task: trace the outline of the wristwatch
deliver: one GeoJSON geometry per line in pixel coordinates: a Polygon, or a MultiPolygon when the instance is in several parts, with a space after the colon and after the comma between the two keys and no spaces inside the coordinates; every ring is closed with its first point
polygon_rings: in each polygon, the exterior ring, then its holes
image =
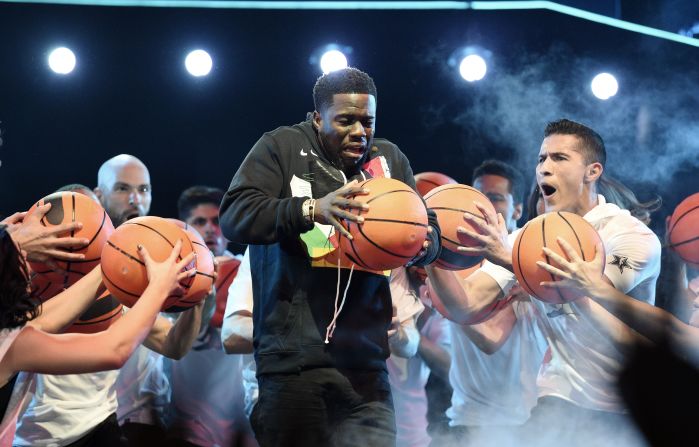
{"type": "Polygon", "coordinates": [[[315,199],[308,199],[303,202],[302,207],[302,214],[305,221],[310,224],[314,223],[314,219],[315,199]]]}

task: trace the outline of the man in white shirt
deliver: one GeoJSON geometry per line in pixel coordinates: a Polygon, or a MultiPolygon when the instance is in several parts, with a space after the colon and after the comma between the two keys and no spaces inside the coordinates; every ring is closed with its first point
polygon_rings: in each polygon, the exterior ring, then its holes
{"type": "MultiPolygon", "coordinates": [[[[538,379],[539,401],[519,440],[524,445],[534,445],[554,439],[562,445],[629,445],[640,442],[617,391],[615,382],[625,360],[625,350],[639,339],[637,334],[586,296],[562,305],[553,305],[534,299],[537,315],[551,350],[551,360],[543,365],[538,379]]],[[[626,294],[652,303],[660,262],[660,244],[656,235],[628,212],[608,203],[597,192],[597,183],[603,174],[606,152],[601,137],[590,128],[565,119],[548,124],[539,154],[536,176],[547,212],[568,211],[582,216],[595,227],[604,243],[606,257],[604,279],[626,294]]],[[[502,216],[497,216],[482,208],[485,218],[484,223],[463,217],[480,229],[480,234],[463,229],[464,233],[480,241],[480,247],[462,247],[462,251],[483,254],[490,261],[463,282],[459,282],[450,272],[429,268],[433,283],[450,312],[458,317],[465,318],[504,298],[515,282],[512,266],[511,245],[516,233],[508,237],[502,216]]],[[[496,318],[504,340],[510,335],[516,319],[511,309],[505,308],[496,318]]]]}
{"type": "MultiPolygon", "coordinates": [[[[191,350],[180,360],[168,362],[171,373],[172,401],[169,412],[168,445],[177,446],[223,446],[237,445],[235,441],[244,438],[250,430],[243,412],[243,387],[240,374],[242,367],[240,356],[227,356],[221,346],[221,330],[205,315],[200,332],[191,350]]],[[[178,201],[178,217],[200,233],[207,246],[218,259],[225,262],[239,262],[232,253],[227,251],[227,242],[218,224],[218,208],[224,193],[221,189],[204,186],[194,186],[183,191],[178,201]]],[[[219,290],[215,295],[208,296],[207,300],[218,300],[219,290]]]]}
{"type": "MultiPolygon", "coordinates": [[[[529,417],[531,408],[535,406],[537,398],[536,378],[546,350],[546,341],[536,322],[536,312],[526,293],[523,299],[512,300],[510,305],[515,315],[514,326],[508,340],[495,348],[484,341],[483,333],[493,327],[493,321],[471,326],[450,322],[452,345],[452,366],[449,377],[453,392],[451,406],[447,412],[450,422],[450,437],[455,441],[467,440],[474,445],[494,445],[515,427],[523,424],[529,417]]],[[[515,231],[522,212],[523,182],[519,173],[512,165],[496,160],[486,160],[473,171],[473,185],[489,199],[498,213],[502,215],[508,232],[515,231]]]]}
{"type": "Polygon", "coordinates": [[[428,400],[425,388],[431,372],[437,373],[446,379],[449,370],[448,331],[445,318],[430,309],[423,310],[427,296],[424,280],[416,267],[394,269],[390,284],[392,297],[396,311],[395,324],[405,326],[404,333],[416,338],[402,348],[391,342],[391,354],[386,361],[394,404],[397,431],[396,440],[397,447],[421,447],[429,445],[431,438],[427,431],[428,425],[428,400]]]}

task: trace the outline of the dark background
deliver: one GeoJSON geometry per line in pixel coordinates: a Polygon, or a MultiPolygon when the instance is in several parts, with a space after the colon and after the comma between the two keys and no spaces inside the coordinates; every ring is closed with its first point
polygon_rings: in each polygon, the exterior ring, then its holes
{"type": "MultiPolygon", "coordinates": [[[[0,126],[4,142],[0,150],[0,215],[26,209],[36,200],[65,184],[79,182],[94,187],[99,164],[118,153],[130,153],[142,159],[150,169],[154,189],[151,215],[173,216],[178,193],[192,184],[206,184],[226,188],[243,157],[264,131],[303,120],[312,107],[311,89],[320,71],[308,61],[313,52],[329,42],[353,47],[349,63],[372,74],[379,89],[377,135],[395,141],[411,160],[414,171],[440,170],[462,182],[470,182],[471,170],[486,157],[499,157],[520,166],[530,182],[545,123],[563,116],[584,122],[600,132],[608,145],[608,171],[632,187],[644,199],[660,194],[665,202],[653,228],[659,229],[660,215],[669,213],[682,198],[699,190],[699,139],[699,48],[638,34],[547,11],[287,11],[219,9],[132,8],[14,4],[0,3],[0,126]],[[475,43],[491,51],[488,76],[480,82],[468,85],[446,61],[459,47],[475,43]],[[76,70],[69,76],[56,75],[47,68],[48,51],[62,44],[71,48],[77,56],[76,70]],[[591,95],[589,83],[599,71],[611,71],[620,81],[620,94],[604,103],[591,95]],[[209,77],[193,78],[183,69],[186,52],[201,47],[211,54],[215,65],[209,77]]],[[[601,12],[674,31],[699,20],[698,2],[666,2],[667,8],[650,1],[596,3],[601,12]]]]}

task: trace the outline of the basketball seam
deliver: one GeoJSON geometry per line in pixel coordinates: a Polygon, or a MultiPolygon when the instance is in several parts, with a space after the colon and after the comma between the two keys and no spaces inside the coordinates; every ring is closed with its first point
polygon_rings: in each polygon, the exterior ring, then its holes
{"type": "MultiPolygon", "coordinates": [[[[125,222],[124,224],[134,225],[138,225],[147,228],[151,230],[163,238],[170,246],[174,248],[174,244],[164,235],[157,230],[147,225],[143,224],[139,222],[125,222]]],[[[178,261],[182,259],[181,255],[178,255],[178,261]]],[[[188,240],[189,242],[189,238],[185,238],[188,240]]],[[[190,242],[190,247],[191,245],[191,240],[190,242]]],[[[193,246],[192,249],[193,251],[193,246]]]]}
{"type": "Polygon", "coordinates": [[[564,221],[570,228],[576,238],[576,240],[578,244],[583,261],[587,261],[587,259],[585,259],[585,254],[583,250],[582,244],[575,230],[568,220],[559,212],[556,213],[564,220],[564,221]]]}
{"type": "Polygon", "coordinates": [[[436,196],[442,193],[447,191],[458,190],[465,190],[477,193],[479,195],[487,199],[487,197],[481,193],[481,192],[474,188],[470,187],[466,185],[450,185],[449,187],[439,191],[434,192],[434,190],[430,191],[426,196],[426,198],[431,198],[436,196]]]}
{"type": "MultiPolygon", "coordinates": [[[[547,217],[542,218],[542,233],[543,247],[547,247],[547,244],[545,234],[545,224],[547,217]]],[[[563,296],[559,288],[558,287],[554,287],[554,288],[561,299],[562,303],[566,301],[563,296]]],[[[546,271],[549,275],[551,277],[551,281],[556,281],[555,276],[551,273],[547,271],[546,271]]],[[[545,254],[546,263],[551,264],[549,257],[545,254]]]]}
{"type": "Polygon", "coordinates": [[[472,212],[467,210],[454,208],[446,207],[432,207],[429,209],[438,210],[442,210],[460,212],[469,214],[479,219],[484,220],[486,219],[481,215],[482,216],[480,216],[472,212]]]}
{"type": "Polygon", "coordinates": [[[114,318],[122,312],[121,307],[124,305],[120,305],[112,309],[108,313],[102,314],[105,318],[98,320],[93,320],[89,321],[85,320],[76,320],[73,325],[91,325],[100,323],[114,318]]]}
{"type": "MultiPolygon", "coordinates": [[[[98,320],[88,321],[84,321],[76,320],[73,324],[77,326],[86,326],[95,325],[113,319],[122,312],[118,311],[112,314],[106,315],[106,317],[102,319],[98,320]]],[[[114,308],[117,309],[119,308],[114,308]]]]}
{"type": "Polygon", "coordinates": [[[524,232],[528,229],[530,225],[529,224],[524,226],[519,237],[517,249],[517,258],[518,268],[521,274],[523,280],[529,292],[533,292],[534,290],[529,283],[526,277],[522,272],[523,272],[521,265],[521,256],[520,254],[522,241],[524,237],[524,232]]]}
{"type": "Polygon", "coordinates": [[[409,190],[394,190],[386,191],[374,197],[373,197],[365,202],[368,204],[386,195],[394,193],[409,193],[414,195],[418,195],[411,189],[409,190]]]}
{"type": "Polygon", "coordinates": [[[670,244],[669,247],[673,248],[678,246],[693,242],[697,240],[699,240],[699,236],[695,237],[694,237],[675,244],[670,244]]]}
{"type": "Polygon", "coordinates": [[[124,289],[117,285],[114,281],[110,279],[108,275],[102,269],[102,273],[105,279],[107,279],[115,288],[124,293],[131,296],[139,298],[140,296],[141,295],[132,293],[124,289]]]}
{"type": "Polygon", "coordinates": [[[106,211],[103,210],[103,218],[99,228],[90,240],[88,244],[88,246],[92,244],[100,233],[106,221],[106,211]]]}
{"type": "Polygon", "coordinates": [[[53,283],[54,282],[49,282],[46,286],[45,288],[40,291],[35,292],[35,296],[39,297],[49,289],[53,283]]]}
{"type": "MultiPolygon", "coordinates": [[[[350,242],[350,247],[357,259],[356,261],[348,252],[346,255],[350,260],[356,264],[358,264],[364,268],[370,269],[367,263],[363,261],[363,260],[357,251],[354,245],[354,240],[348,238],[349,244],[350,242]]],[[[352,222],[348,220],[348,231],[352,230],[351,229],[352,222]]],[[[338,257],[338,263],[341,263],[341,259],[342,258],[338,257]]],[[[359,230],[359,225],[357,225],[357,226],[359,230]]],[[[361,228],[360,231],[361,233],[361,228]]]]}
{"type": "Polygon", "coordinates": [[[128,253],[110,241],[108,239],[107,244],[116,250],[120,252],[132,260],[137,262],[142,265],[145,266],[144,262],[128,253]]]}
{"type": "Polygon", "coordinates": [[[672,232],[681,219],[682,219],[687,216],[686,215],[699,208],[699,205],[698,205],[689,209],[678,217],[676,221],[675,221],[670,229],[670,233],[672,233],[672,232]]]}
{"type": "MultiPolygon", "coordinates": [[[[71,193],[71,223],[75,223],[76,218],[75,211],[75,193],[71,193]]],[[[64,275],[64,287],[68,286],[69,275],[64,275]]],[[[71,261],[66,261],[66,270],[70,272],[71,261]]],[[[75,237],[75,229],[71,229],[71,237],[75,237]]],[[[68,249],[70,253],[74,253],[74,249],[72,247],[68,249]]]]}
{"type": "Polygon", "coordinates": [[[423,224],[419,222],[406,221],[393,219],[371,218],[364,218],[365,222],[368,221],[378,222],[393,223],[407,224],[410,225],[422,227],[426,228],[428,226],[427,224],[423,224]]]}
{"type": "Polygon", "coordinates": [[[404,255],[401,255],[396,253],[392,253],[392,252],[382,247],[377,244],[365,234],[363,230],[361,225],[357,225],[358,228],[360,233],[369,243],[373,245],[380,250],[384,252],[393,256],[400,257],[398,258],[410,259],[415,256],[404,255]]]}

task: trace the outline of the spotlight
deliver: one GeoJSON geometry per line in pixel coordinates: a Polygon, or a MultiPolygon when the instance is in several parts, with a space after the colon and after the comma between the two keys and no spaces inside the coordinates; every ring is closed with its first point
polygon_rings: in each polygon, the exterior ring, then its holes
{"type": "Polygon", "coordinates": [[[60,47],[53,50],[48,57],[48,62],[49,66],[55,73],[64,75],[72,72],[76,64],[76,58],[73,52],[69,49],[65,47],[60,47]]]}
{"type": "Polygon", "coordinates": [[[472,45],[459,48],[452,53],[448,61],[448,65],[458,70],[461,77],[468,82],[473,82],[478,81],[484,78],[488,70],[488,64],[492,58],[492,52],[476,45],[472,45]]]}
{"type": "Polygon", "coordinates": [[[325,52],[320,59],[320,67],[324,74],[330,73],[330,72],[345,68],[349,65],[346,57],[340,50],[333,49],[325,52]]]}
{"type": "Polygon", "coordinates": [[[600,73],[594,77],[591,83],[591,90],[596,97],[602,100],[606,100],[616,95],[618,88],[618,83],[615,77],[608,73],[600,73]]]}
{"type": "Polygon", "coordinates": [[[459,66],[459,72],[463,79],[469,82],[473,82],[481,80],[486,75],[487,69],[487,65],[485,61],[480,55],[473,54],[463,58],[459,66]]]}
{"type": "Polygon", "coordinates": [[[309,58],[309,63],[315,67],[319,67],[324,75],[325,74],[344,68],[348,67],[348,58],[352,53],[353,47],[336,44],[329,44],[315,49],[309,58]]]}
{"type": "Polygon", "coordinates": [[[192,51],[188,54],[185,60],[185,66],[187,70],[192,76],[199,77],[205,76],[210,73],[212,66],[212,58],[206,51],[200,49],[192,51]]]}

